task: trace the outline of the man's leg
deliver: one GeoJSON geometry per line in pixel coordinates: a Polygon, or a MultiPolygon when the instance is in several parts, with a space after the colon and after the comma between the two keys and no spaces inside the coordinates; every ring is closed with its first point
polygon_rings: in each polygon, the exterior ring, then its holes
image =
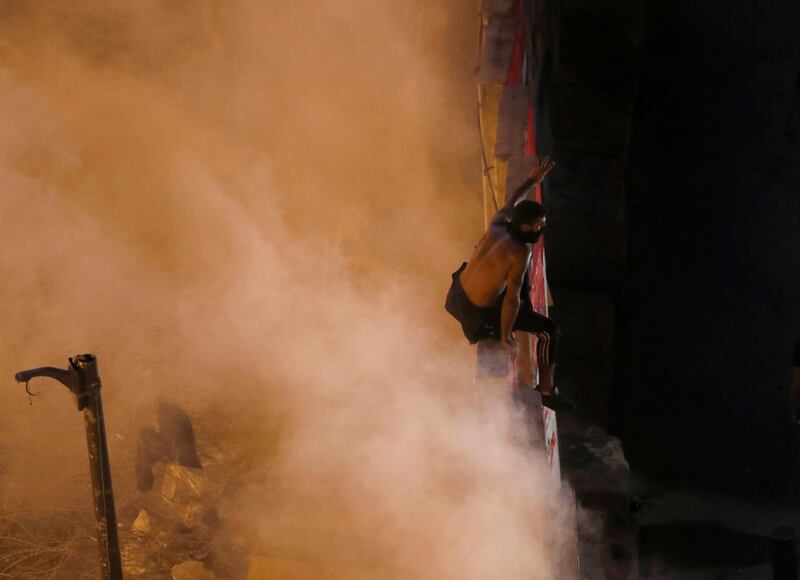
{"type": "Polygon", "coordinates": [[[560,332],[556,323],[552,319],[535,312],[532,308],[523,306],[520,310],[513,330],[536,334],[538,338],[537,343],[537,356],[539,372],[539,389],[542,395],[551,395],[555,389],[554,377],[560,332]]]}
{"type": "Polygon", "coordinates": [[[514,361],[515,381],[516,385],[531,388],[535,387],[534,375],[531,357],[531,346],[533,338],[531,334],[523,331],[519,331],[514,335],[519,347],[514,361]]]}

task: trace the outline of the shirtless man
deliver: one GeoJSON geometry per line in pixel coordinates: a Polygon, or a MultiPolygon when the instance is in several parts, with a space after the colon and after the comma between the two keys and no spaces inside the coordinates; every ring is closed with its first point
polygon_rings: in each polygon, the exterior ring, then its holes
{"type": "Polygon", "coordinates": [[[530,332],[538,336],[537,352],[540,379],[539,390],[545,404],[555,402],[554,377],[559,331],[555,321],[534,311],[529,297],[530,289],[527,273],[531,258],[531,245],[536,243],[541,236],[546,225],[544,208],[537,202],[524,199],[534,186],[541,182],[555,164],[546,156],[542,163],[531,171],[529,178],[508,198],[507,202],[494,216],[488,229],[476,246],[471,258],[456,271],[447,297],[446,308],[461,324],[466,337],[472,344],[487,339],[499,339],[509,350],[512,357],[516,356],[517,344],[512,331],[530,332]]]}

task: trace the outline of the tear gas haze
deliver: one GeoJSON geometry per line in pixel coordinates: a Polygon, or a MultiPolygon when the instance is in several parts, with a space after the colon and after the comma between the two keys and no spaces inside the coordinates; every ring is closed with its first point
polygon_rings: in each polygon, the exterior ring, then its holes
{"type": "Polygon", "coordinates": [[[450,275],[481,233],[480,168],[473,82],[477,5],[467,0],[205,1],[128,0],[88,1],[0,1],[0,213],[3,336],[0,375],[6,378],[0,433],[0,506],[5,517],[27,510],[92,512],[81,419],[60,384],[34,380],[33,406],[13,380],[15,370],[40,366],[62,366],[78,351],[97,354],[102,376],[117,506],[134,494],[132,459],[139,429],[151,423],[157,398],[179,402],[193,415],[199,439],[210,441],[243,475],[221,506],[222,519],[247,531],[257,552],[286,549],[335,570],[380,569],[385,578],[556,578],[552,549],[567,536],[551,493],[545,460],[518,442],[519,418],[498,392],[490,421],[472,406],[472,353],[442,308],[450,275]]]}

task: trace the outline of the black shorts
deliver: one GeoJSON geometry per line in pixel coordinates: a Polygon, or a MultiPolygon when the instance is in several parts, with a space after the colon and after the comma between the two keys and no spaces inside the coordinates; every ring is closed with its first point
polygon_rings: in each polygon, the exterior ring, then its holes
{"type": "Polygon", "coordinates": [[[464,262],[458,270],[452,274],[452,282],[446,298],[445,309],[460,322],[465,336],[473,344],[486,339],[500,339],[500,323],[502,303],[502,295],[494,305],[487,307],[480,307],[471,302],[464,291],[460,281],[460,275],[468,263],[464,262]]]}
{"type": "MultiPolygon", "coordinates": [[[[452,282],[446,298],[445,309],[461,323],[463,333],[471,344],[487,339],[501,340],[501,314],[505,291],[501,294],[493,305],[486,307],[476,306],[466,295],[460,282],[460,275],[468,264],[464,262],[458,270],[452,274],[452,282]]],[[[560,336],[560,332],[555,321],[534,311],[530,298],[530,284],[527,272],[522,283],[520,309],[512,329],[535,334],[547,340],[540,345],[543,349],[541,360],[555,362],[557,348],[560,336]]]]}

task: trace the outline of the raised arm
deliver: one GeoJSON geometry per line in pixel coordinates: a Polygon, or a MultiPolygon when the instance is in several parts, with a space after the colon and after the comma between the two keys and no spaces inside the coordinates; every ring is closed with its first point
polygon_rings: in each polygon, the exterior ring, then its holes
{"type": "Polygon", "coordinates": [[[498,225],[509,220],[514,206],[526,196],[534,186],[542,181],[555,164],[548,156],[545,156],[541,163],[531,171],[528,178],[508,197],[504,206],[498,210],[491,222],[494,225],[498,225]]]}

